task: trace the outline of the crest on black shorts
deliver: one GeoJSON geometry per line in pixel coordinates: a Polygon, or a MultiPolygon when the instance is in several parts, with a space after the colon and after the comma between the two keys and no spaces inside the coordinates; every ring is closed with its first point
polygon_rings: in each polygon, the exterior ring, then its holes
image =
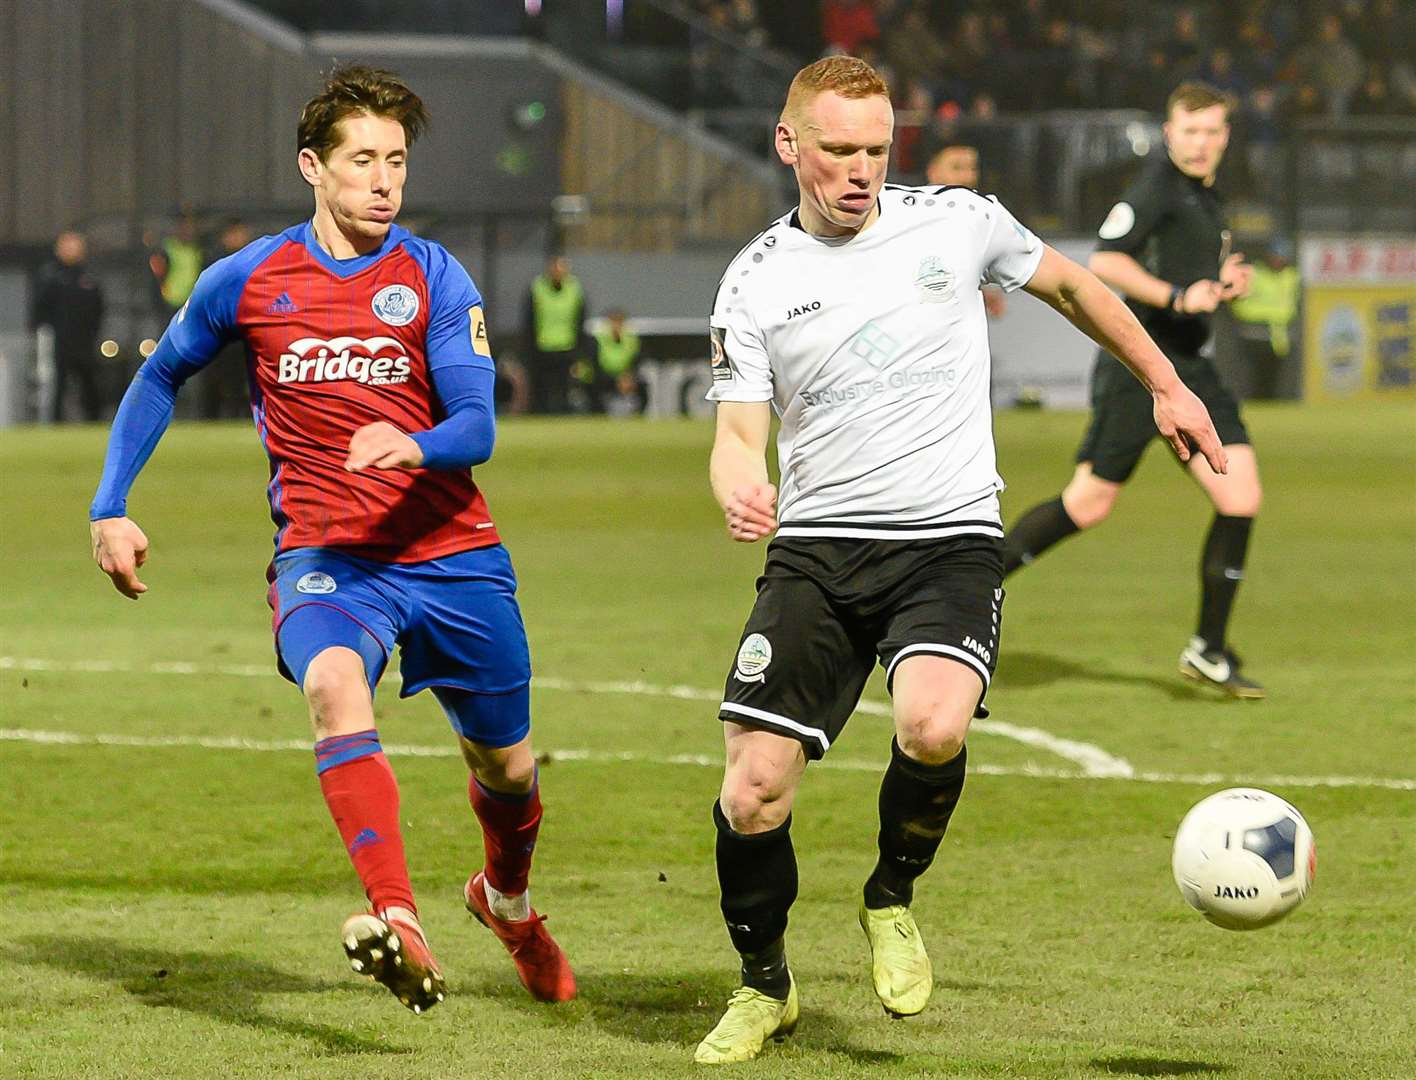
{"type": "Polygon", "coordinates": [[[765,682],[765,669],[770,665],[772,658],[772,649],[769,641],[763,634],[752,633],[743,641],[737,655],[734,676],[741,682],[765,682]]]}

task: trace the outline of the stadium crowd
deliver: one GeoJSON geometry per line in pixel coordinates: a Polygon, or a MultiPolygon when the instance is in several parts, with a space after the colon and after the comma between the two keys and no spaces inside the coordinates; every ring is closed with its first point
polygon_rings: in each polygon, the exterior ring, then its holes
{"type": "Polygon", "coordinates": [[[997,112],[1135,107],[1154,110],[1179,79],[1195,77],[1237,95],[1244,119],[1256,125],[1277,125],[1294,118],[1416,114],[1416,67],[1407,46],[1416,31],[1416,8],[1399,0],[1257,0],[1241,5],[1205,0],[1179,5],[1163,0],[1027,0],[1007,7],[968,0],[943,4],[918,0],[819,0],[817,19],[801,19],[801,5],[793,5],[790,17],[756,0],[695,0],[693,7],[719,30],[737,35],[746,46],[770,45],[800,57],[833,53],[860,55],[887,74],[899,106],[988,119],[997,112]]]}

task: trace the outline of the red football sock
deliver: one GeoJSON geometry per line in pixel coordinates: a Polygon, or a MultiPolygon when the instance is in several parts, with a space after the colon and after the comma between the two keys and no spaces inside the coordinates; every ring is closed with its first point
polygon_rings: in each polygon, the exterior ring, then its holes
{"type": "Polygon", "coordinates": [[[533,785],[531,791],[523,795],[495,792],[484,787],[473,775],[469,782],[469,798],[483,830],[486,880],[498,891],[511,897],[526,891],[531,863],[542,814],[538,783],[533,785]]]}
{"type": "Polygon", "coordinates": [[[399,825],[399,795],[395,776],[380,747],[375,730],[327,739],[316,744],[320,784],[327,804],[374,911],[397,905],[416,912],[399,825]]]}

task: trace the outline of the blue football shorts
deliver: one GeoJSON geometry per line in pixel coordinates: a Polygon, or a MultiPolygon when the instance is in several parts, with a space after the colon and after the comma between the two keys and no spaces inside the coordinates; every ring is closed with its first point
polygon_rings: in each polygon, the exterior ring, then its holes
{"type": "Polygon", "coordinates": [[[493,545],[418,563],[385,563],[359,558],[332,548],[303,548],[279,554],[272,565],[273,579],[269,592],[279,673],[301,687],[311,661],[328,647],[347,647],[362,656],[370,689],[377,687],[396,644],[400,651],[403,698],[432,687],[455,729],[470,740],[495,747],[515,744],[529,731],[530,650],[515,593],[517,581],[505,546],[493,545]]]}

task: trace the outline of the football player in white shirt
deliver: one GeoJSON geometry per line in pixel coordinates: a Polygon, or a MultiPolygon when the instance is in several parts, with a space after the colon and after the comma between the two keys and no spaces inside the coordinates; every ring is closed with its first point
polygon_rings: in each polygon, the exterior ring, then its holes
{"type": "Polygon", "coordinates": [[[996,665],[1002,596],[1001,528],[989,406],[986,319],[979,286],[985,281],[1037,295],[1128,365],[1153,396],[1155,424],[1183,459],[1194,445],[1222,473],[1226,461],[1208,414],[1124,304],[1090,273],[1043,244],[994,200],[960,188],[884,188],[894,117],[885,84],[865,61],[836,55],[807,66],[793,80],[776,132],[776,150],[799,181],[799,206],[745,247],[723,276],[711,321],[717,428],[709,470],[732,540],[752,543],[776,533],[720,707],[727,766],[714,816],[722,912],[742,963],[742,984],[694,1057],[707,1064],[746,1060],[795,1028],[799,997],[785,955],[784,934],[798,883],[789,828],[793,798],[808,761],[822,756],[846,723],[876,662],[886,667],[896,733],[880,793],[879,859],[864,888],[860,919],[872,952],[874,990],[888,1014],[907,1017],[923,1010],[933,987],[930,963],[909,908],[914,882],[934,857],[964,784],[964,739],[996,665]],[[766,452],[773,409],[779,414],[780,496],[767,477],[766,452]]]}

